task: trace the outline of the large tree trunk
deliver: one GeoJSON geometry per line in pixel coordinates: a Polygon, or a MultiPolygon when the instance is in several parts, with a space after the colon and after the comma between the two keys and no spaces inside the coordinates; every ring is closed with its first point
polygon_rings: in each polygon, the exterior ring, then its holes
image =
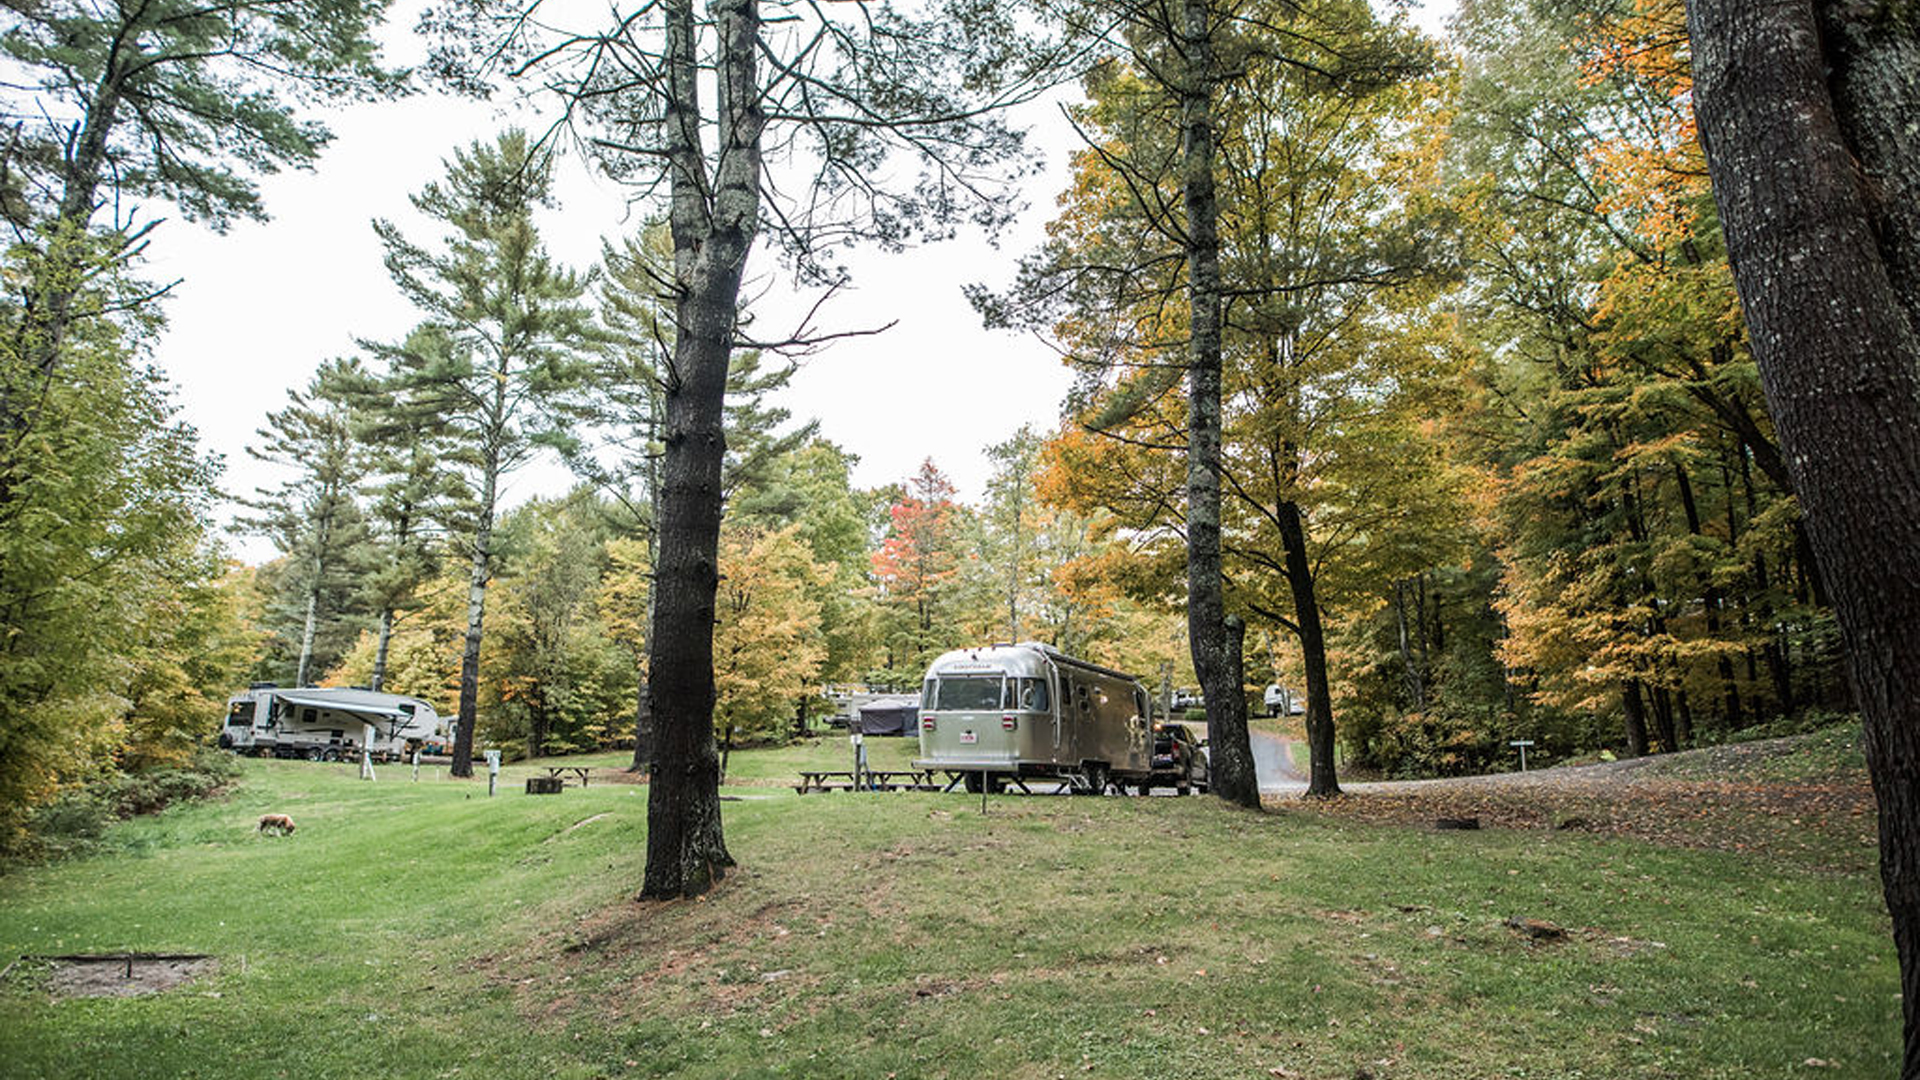
{"type": "Polygon", "coordinates": [[[491,570],[491,548],[499,473],[495,452],[489,449],[483,466],[482,495],[470,569],[467,625],[463,645],[455,735],[450,772],[455,777],[471,777],[477,707],[481,647],[483,638],[484,606],[491,570]]]}
{"type": "Polygon", "coordinates": [[[1646,756],[1648,749],[1648,738],[1644,703],[1642,695],[1642,684],[1637,680],[1628,680],[1623,685],[1622,696],[1628,756],[1636,758],[1646,756]]]}
{"type": "Polygon", "coordinates": [[[490,553],[492,530],[492,514],[490,510],[484,514],[475,538],[475,547],[470,569],[467,623],[463,643],[455,734],[450,771],[454,777],[471,777],[477,707],[481,647],[483,638],[484,606],[490,573],[490,553]]]}
{"type": "Polygon", "coordinates": [[[1298,504],[1290,501],[1278,504],[1277,525],[1285,549],[1284,556],[1301,648],[1307,696],[1305,723],[1310,755],[1308,797],[1332,797],[1341,794],[1335,767],[1335,728],[1331,708],[1324,630],[1317,602],[1315,584],[1306,550],[1305,525],[1298,504]]]}
{"type": "Polygon", "coordinates": [[[710,889],[734,863],[724,844],[718,790],[720,776],[713,736],[714,683],[712,657],[724,450],[724,398],[742,273],[757,229],[762,127],[755,59],[760,25],[754,0],[716,0],[709,8],[717,33],[719,151],[713,186],[709,190],[700,145],[696,21],[691,0],[675,0],[667,5],[667,46],[670,86],[666,120],[677,299],[674,352],[665,401],[666,421],[653,622],[649,632],[648,711],[655,724],[655,762],[649,790],[649,832],[642,898],[693,896],[710,889]]]}
{"type": "Polygon", "coordinates": [[[1259,806],[1259,792],[1247,727],[1244,679],[1225,609],[1221,541],[1222,303],[1214,166],[1212,104],[1214,77],[1208,0],[1185,0],[1183,10],[1186,69],[1180,93],[1184,148],[1182,175],[1190,296],[1188,496],[1188,603],[1190,650],[1206,704],[1215,793],[1228,802],[1247,807],[1259,806]]]}
{"type": "Polygon", "coordinates": [[[1863,715],[1868,764],[1879,804],[1882,881],[1901,965],[1905,1024],[1904,1078],[1920,1077],[1920,642],[1912,631],[1920,616],[1920,222],[1915,189],[1920,177],[1920,41],[1912,22],[1882,3],[1747,3],[1742,0],[1689,0],[1698,117],[1733,269],[1762,381],[1845,643],[1852,686],[1863,715]]]}
{"type": "MultiPolygon", "coordinates": [[[[659,456],[649,454],[644,465],[649,511],[646,534],[648,576],[646,623],[651,634],[657,601],[657,572],[660,551],[661,479],[659,456]]],[[[637,661],[638,691],[635,711],[633,757],[629,772],[649,773],[654,763],[654,739],[653,722],[649,711],[647,670],[645,663],[637,661]]],[[[664,436],[664,406],[658,393],[651,393],[648,400],[650,434],[656,439],[664,436]]]]}

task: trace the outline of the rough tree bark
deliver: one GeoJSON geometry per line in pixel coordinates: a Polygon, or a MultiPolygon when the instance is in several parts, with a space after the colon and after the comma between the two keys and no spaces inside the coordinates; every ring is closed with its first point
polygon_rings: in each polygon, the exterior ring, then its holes
{"type": "Polygon", "coordinates": [[[1901,965],[1905,1022],[1904,1078],[1920,1077],[1920,643],[1911,630],[1920,616],[1920,203],[1920,125],[1920,27],[1910,3],[1688,0],[1697,112],[1735,279],[1766,394],[1846,646],[1850,679],[1863,716],[1868,765],[1879,803],[1882,881],[1901,965]]]}
{"type": "Polygon", "coordinates": [[[660,495],[659,550],[649,650],[648,712],[655,725],[655,758],[649,793],[649,828],[643,899],[693,896],[712,888],[734,863],[723,842],[718,791],[719,767],[713,737],[714,682],[712,656],[724,451],[724,400],[740,284],[758,224],[763,118],[756,82],[760,24],[755,0],[714,0],[708,11],[718,33],[716,123],[719,141],[711,187],[701,146],[697,25],[692,0],[674,0],[665,7],[669,88],[666,112],[671,231],[675,255],[676,333],[665,398],[666,424],[660,495]]]}
{"type": "Polygon", "coordinates": [[[1305,525],[1297,503],[1285,502],[1279,505],[1277,519],[1283,544],[1287,576],[1294,606],[1307,692],[1305,724],[1310,756],[1308,798],[1330,798],[1341,794],[1334,765],[1335,734],[1328,677],[1324,629],[1320,615],[1311,568],[1306,552],[1305,525]]]}
{"type": "Polygon", "coordinates": [[[1223,800],[1250,808],[1259,806],[1259,791],[1249,742],[1243,674],[1227,621],[1221,551],[1222,296],[1214,165],[1212,98],[1215,79],[1210,4],[1205,0],[1185,0],[1179,45],[1186,57],[1180,95],[1183,136],[1182,186],[1188,262],[1190,313],[1187,491],[1189,640],[1192,656],[1206,704],[1213,769],[1212,789],[1223,800]]]}
{"type": "Polygon", "coordinates": [[[495,503],[497,498],[498,469],[489,450],[488,461],[483,470],[482,489],[470,571],[467,622],[463,644],[456,720],[450,775],[467,779],[473,775],[472,759],[477,712],[480,660],[484,629],[485,598],[490,578],[495,503]]]}
{"type": "Polygon", "coordinates": [[[1637,758],[1648,754],[1648,737],[1644,703],[1642,693],[1642,684],[1637,680],[1626,680],[1621,688],[1628,756],[1637,758]]]}

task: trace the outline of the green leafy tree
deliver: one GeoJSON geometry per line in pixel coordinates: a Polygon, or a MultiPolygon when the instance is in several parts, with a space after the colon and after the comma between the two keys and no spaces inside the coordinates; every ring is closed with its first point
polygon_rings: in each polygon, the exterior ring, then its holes
{"type": "MultiPolygon", "coordinates": [[[[648,566],[657,562],[665,412],[674,333],[671,309],[661,296],[671,278],[670,234],[664,226],[654,223],[616,247],[604,244],[599,294],[601,329],[596,357],[597,373],[576,408],[602,434],[605,443],[573,455],[574,469],[623,506],[625,520],[646,539],[648,566]]],[[[766,488],[755,481],[782,456],[812,437],[818,424],[789,425],[789,411],[769,404],[767,398],[787,385],[794,371],[791,366],[765,371],[759,351],[743,351],[731,357],[724,406],[726,448],[722,471],[722,499],[735,500],[743,489],[766,488]]],[[[643,681],[635,711],[634,770],[649,769],[653,756],[652,731],[643,681]]],[[[783,507],[770,505],[746,509],[749,514],[781,514],[783,507]]],[[[647,612],[652,613],[652,593],[647,592],[647,612]]]]}
{"type": "MultiPolygon", "coordinates": [[[[764,237],[778,241],[810,282],[839,278],[828,257],[833,247],[856,238],[897,245],[922,232],[941,233],[963,219],[991,228],[1008,220],[1015,206],[999,182],[1020,140],[992,117],[996,107],[1039,91],[1033,72],[1053,66],[1052,54],[1034,48],[1017,14],[967,0],[904,13],[888,4],[780,6],[749,0],[716,0],[701,14],[692,0],[672,0],[618,17],[611,26],[559,31],[518,4],[477,1],[436,11],[436,24],[463,36],[470,50],[448,57],[517,63],[563,93],[571,115],[608,172],[663,200],[672,241],[672,357],[667,367],[660,479],[660,538],[649,648],[649,715],[663,719],[650,792],[646,897],[693,895],[707,890],[732,864],[721,826],[713,719],[713,643],[725,436],[724,402],[733,351],[743,343],[739,297],[750,253],[764,237]],[[794,166],[784,178],[767,169],[769,161],[794,166]]],[[[798,349],[820,342],[820,335],[801,332],[783,342],[798,349]]]]}
{"type": "MultiPolygon", "coordinates": [[[[168,645],[147,601],[203,588],[218,572],[202,549],[214,470],[198,453],[194,433],[178,421],[161,377],[136,363],[136,348],[152,326],[135,319],[125,327],[101,320],[76,328],[61,347],[65,363],[53,379],[42,380],[37,358],[0,339],[0,386],[36,385],[39,395],[21,425],[1,434],[0,484],[8,493],[0,502],[0,849],[19,846],[27,813],[62,787],[109,770],[126,737],[129,702],[150,700],[139,684],[155,675],[148,653],[165,649],[168,664],[182,665],[198,644],[184,634],[168,645]]],[[[187,667],[181,678],[196,683],[200,676],[187,667]]],[[[200,670],[209,680],[226,677],[210,668],[200,670]]]]}
{"type": "Polygon", "coordinates": [[[533,757],[598,747],[623,709],[617,704],[630,691],[631,676],[604,632],[595,600],[605,570],[606,519],[588,492],[578,491],[563,500],[534,500],[515,509],[501,523],[503,571],[495,587],[500,594],[499,613],[487,655],[491,666],[484,683],[495,699],[481,727],[497,742],[514,745],[533,757]],[[625,671],[624,676],[609,677],[609,668],[625,671]]]}
{"type": "Polygon", "coordinates": [[[291,473],[276,488],[262,489],[247,504],[253,515],[240,520],[241,527],[271,538],[286,564],[274,578],[277,595],[270,605],[269,631],[280,645],[274,656],[291,659],[292,686],[310,686],[310,679],[331,667],[361,629],[356,621],[361,575],[372,562],[367,525],[356,496],[368,469],[366,454],[356,439],[349,390],[365,376],[356,361],[336,360],[323,365],[305,390],[289,390],[289,405],[268,415],[267,426],[258,431],[259,443],[248,447],[249,454],[291,473]]]}
{"type": "MultiPolygon", "coordinates": [[[[1378,23],[1365,4],[1227,5],[1194,1],[1176,11],[1111,4],[1127,31],[1124,49],[1085,80],[1091,101],[1077,115],[1088,143],[1049,246],[1025,264],[1018,293],[1031,304],[1022,312],[981,296],[989,317],[1029,320],[1059,335],[1085,374],[1077,394],[1083,424],[1115,445],[1068,438],[1060,449],[1085,477],[1067,505],[1108,507],[1149,540],[1185,549],[1189,638],[1214,733],[1217,791],[1249,807],[1259,799],[1247,745],[1241,632],[1248,613],[1296,634],[1307,660],[1313,795],[1337,794],[1320,570],[1330,551],[1363,539],[1378,553],[1400,504],[1379,486],[1400,465],[1434,459],[1410,445],[1404,406],[1434,384],[1423,349],[1400,346],[1394,297],[1435,263],[1433,224],[1413,193],[1421,166],[1409,146],[1432,106],[1423,99],[1429,49],[1402,26],[1378,23]]],[[[1421,492],[1420,478],[1407,476],[1398,491],[1421,492]]]]}
{"type": "Polygon", "coordinates": [[[717,704],[723,759],[738,740],[764,741],[784,734],[795,703],[817,680],[827,653],[821,635],[821,611],[815,595],[831,578],[831,569],[816,563],[794,524],[774,532],[761,532],[750,527],[729,533],[723,541],[723,578],[715,637],[717,704]]]}
{"type": "Polygon", "coordinates": [[[490,583],[502,479],[530,459],[539,447],[570,441],[570,417],[563,408],[569,394],[593,374],[583,352],[592,340],[591,314],[583,303],[587,279],[555,263],[545,252],[532,216],[550,198],[550,164],[533,150],[524,132],[514,130],[456,152],[444,181],[430,184],[411,199],[417,209],[447,229],[431,249],[407,240],[391,222],[377,222],[375,227],[387,249],[386,264],[397,287],[427,318],[403,344],[369,346],[390,363],[396,421],[435,429],[457,448],[454,458],[467,472],[470,494],[461,541],[469,558],[467,626],[457,710],[453,773],[470,777],[487,588],[490,583]]]}
{"type": "Polygon", "coordinates": [[[1476,315],[1466,323],[1487,355],[1474,373],[1462,453],[1500,496],[1486,503],[1489,534],[1505,567],[1497,604],[1508,631],[1500,651],[1523,683],[1541,736],[1565,749],[1604,741],[1634,753],[1674,749],[1812,704],[1844,704],[1833,628],[1745,337],[1686,96],[1691,83],[1679,5],[1654,2],[1586,7],[1516,1],[1478,5],[1458,25],[1467,63],[1453,151],[1473,277],[1464,297],[1476,315]]]}
{"type": "MultiPolygon", "coordinates": [[[[63,0],[10,6],[0,26],[0,47],[36,107],[19,110],[0,176],[0,214],[15,232],[18,299],[10,313],[12,346],[42,385],[54,377],[71,324],[151,298],[117,270],[140,251],[154,222],[140,224],[123,211],[161,201],[176,205],[187,217],[223,228],[234,218],[265,216],[250,174],[312,164],[330,136],[323,124],[299,117],[294,103],[383,96],[398,92],[399,78],[377,66],[373,34],[387,6],[382,0],[234,0],[205,4],[167,0],[106,6],[63,0]],[[104,208],[114,213],[107,223],[95,220],[104,208]]],[[[34,397],[30,394],[0,397],[0,425],[16,429],[34,397]]]]}
{"type": "Polygon", "coordinates": [[[467,491],[459,470],[447,468],[446,460],[453,449],[436,425],[422,425],[399,408],[388,380],[355,366],[350,376],[339,378],[342,396],[352,405],[352,436],[361,448],[366,465],[360,493],[365,502],[369,551],[357,576],[360,604],[376,616],[375,658],[364,684],[376,691],[385,688],[388,657],[396,623],[422,606],[421,588],[441,573],[448,521],[467,491]]]}

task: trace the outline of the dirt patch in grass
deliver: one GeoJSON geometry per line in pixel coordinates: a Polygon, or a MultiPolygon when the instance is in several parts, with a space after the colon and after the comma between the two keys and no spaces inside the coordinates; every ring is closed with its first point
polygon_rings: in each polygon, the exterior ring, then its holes
{"type": "Polygon", "coordinates": [[[134,997],[170,990],[213,973],[217,966],[215,957],[200,955],[120,955],[94,956],[23,957],[13,969],[16,973],[31,971],[40,973],[40,986],[56,999],[114,997],[134,997]]]}

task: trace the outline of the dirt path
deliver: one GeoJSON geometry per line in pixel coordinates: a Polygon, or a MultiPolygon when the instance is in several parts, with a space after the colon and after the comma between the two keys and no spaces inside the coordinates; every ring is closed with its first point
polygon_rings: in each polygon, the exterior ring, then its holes
{"type": "Polygon", "coordinates": [[[1781,857],[1816,869],[1852,871],[1869,868],[1877,857],[1877,816],[1871,789],[1849,732],[1840,731],[1592,765],[1442,780],[1343,784],[1344,795],[1334,800],[1302,800],[1281,789],[1264,800],[1271,809],[1431,828],[1439,818],[1476,819],[1481,827],[1596,832],[1678,846],[1716,849],[1781,857]]]}

